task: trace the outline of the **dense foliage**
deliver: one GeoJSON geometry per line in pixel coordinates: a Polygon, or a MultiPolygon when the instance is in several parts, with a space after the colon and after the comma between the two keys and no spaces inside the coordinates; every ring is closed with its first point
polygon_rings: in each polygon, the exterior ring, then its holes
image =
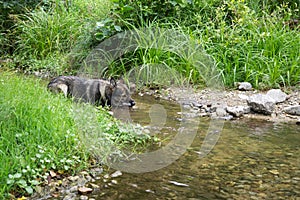
{"type": "MultiPolygon", "coordinates": [[[[256,87],[276,87],[294,85],[298,83],[300,71],[299,66],[300,39],[299,32],[299,5],[297,0],[282,1],[262,0],[253,0],[249,1],[239,0],[221,0],[197,1],[175,0],[145,1],[117,0],[95,1],[87,0],[59,1],[50,0],[46,1],[27,1],[11,2],[1,1],[1,18],[4,19],[1,30],[2,59],[11,58],[8,66],[20,68],[26,71],[49,71],[55,74],[73,73],[82,65],[85,58],[93,48],[102,41],[117,33],[125,30],[140,29],[146,27],[163,27],[175,30],[179,29],[201,44],[206,52],[214,59],[225,84],[231,86],[238,81],[249,81],[256,87]]],[[[135,54],[135,58],[131,55],[129,62],[117,66],[113,64],[111,72],[124,74],[133,64],[163,63],[169,66],[174,65],[185,77],[193,74],[190,81],[194,83],[201,83],[195,69],[184,59],[179,60],[171,51],[168,57],[164,56],[156,60],[150,47],[146,47],[147,52],[135,54]]]]}

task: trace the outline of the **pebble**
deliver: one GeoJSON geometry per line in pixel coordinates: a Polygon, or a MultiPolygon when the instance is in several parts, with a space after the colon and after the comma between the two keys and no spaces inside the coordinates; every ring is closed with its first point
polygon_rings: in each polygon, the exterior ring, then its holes
{"type": "Polygon", "coordinates": [[[81,200],[88,200],[88,196],[82,195],[78,198],[81,200]]]}
{"type": "Polygon", "coordinates": [[[114,173],[110,175],[113,179],[114,178],[118,177],[122,175],[122,172],[120,171],[115,171],[114,173]]]}

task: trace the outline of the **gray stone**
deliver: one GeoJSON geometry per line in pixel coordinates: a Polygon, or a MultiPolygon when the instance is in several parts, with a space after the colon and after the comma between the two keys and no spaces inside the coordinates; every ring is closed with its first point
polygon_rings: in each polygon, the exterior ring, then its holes
{"type": "Polygon", "coordinates": [[[227,107],[226,110],[227,112],[235,117],[240,117],[250,112],[250,107],[248,106],[235,106],[233,107],[227,107]]]}
{"type": "Polygon", "coordinates": [[[252,86],[251,83],[247,82],[239,82],[237,83],[238,87],[238,90],[243,91],[248,91],[252,90],[252,86]]]}
{"type": "Polygon", "coordinates": [[[192,101],[191,104],[192,106],[197,108],[201,108],[204,106],[196,101],[192,101]]]}
{"type": "Polygon", "coordinates": [[[260,94],[256,94],[251,96],[250,96],[248,100],[247,99],[248,104],[253,111],[259,113],[265,114],[267,115],[271,115],[275,107],[275,100],[269,96],[268,95],[260,94]]]}
{"type": "Polygon", "coordinates": [[[274,99],[275,101],[275,103],[279,103],[284,102],[287,98],[287,94],[283,92],[279,89],[273,89],[269,90],[266,94],[268,96],[274,99]]]}
{"type": "Polygon", "coordinates": [[[225,109],[221,107],[217,107],[216,110],[216,115],[219,117],[224,117],[228,115],[225,109]]]}
{"type": "Polygon", "coordinates": [[[296,115],[300,116],[300,105],[295,105],[297,106],[292,106],[285,108],[284,107],[284,112],[286,112],[288,114],[292,115],[296,115]]]}

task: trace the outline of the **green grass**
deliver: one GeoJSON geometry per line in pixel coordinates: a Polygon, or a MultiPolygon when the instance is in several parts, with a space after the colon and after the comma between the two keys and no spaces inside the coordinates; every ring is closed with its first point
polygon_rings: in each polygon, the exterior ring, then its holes
{"type": "Polygon", "coordinates": [[[74,66],[70,67],[74,63],[76,59],[80,60],[82,56],[84,56],[92,44],[91,43],[89,34],[91,30],[96,24],[96,22],[107,15],[111,6],[111,2],[107,0],[99,0],[95,1],[87,0],[74,0],[68,7],[60,1],[55,1],[50,8],[39,7],[33,12],[20,16],[16,24],[15,33],[13,33],[17,36],[16,45],[16,50],[13,55],[18,63],[17,67],[22,66],[25,71],[40,71],[45,70],[53,72],[53,74],[59,74],[64,73],[67,71],[72,72],[74,66]]]}
{"type": "Polygon", "coordinates": [[[0,142],[0,199],[7,198],[8,192],[12,192],[13,195],[18,196],[24,194],[31,194],[34,190],[35,186],[46,181],[50,170],[54,170],[58,173],[72,173],[88,166],[91,156],[103,163],[111,153],[117,153],[122,154],[122,149],[128,149],[132,151],[142,150],[151,141],[151,137],[142,133],[140,128],[136,129],[133,125],[125,125],[112,117],[104,109],[97,109],[93,106],[82,104],[74,104],[71,99],[64,98],[62,95],[55,95],[46,90],[46,85],[44,81],[37,79],[22,76],[7,72],[0,73],[0,142]]]}
{"type": "Polygon", "coordinates": [[[217,16],[214,21],[203,24],[203,28],[196,30],[195,33],[200,36],[207,52],[215,58],[219,69],[222,75],[224,84],[231,87],[234,86],[234,82],[249,81],[257,88],[264,88],[290,86],[296,85],[299,81],[300,73],[300,68],[299,64],[300,58],[300,33],[296,30],[291,30],[283,24],[291,14],[289,10],[284,8],[278,9],[271,14],[265,13],[256,13],[248,7],[246,3],[242,3],[242,1],[236,1],[234,5],[229,3],[216,11],[217,16]],[[228,24],[224,19],[227,14],[226,9],[233,10],[236,14],[232,20],[232,24],[228,24]]]}
{"type": "Polygon", "coordinates": [[[11,190],[15,190],[20,188],[28,193],[32,193],[34,186],[45,181],[50,169],[68,171],[85,167],[88,155],[80,145],[78,141],[77,131],[71,114],[72,106],[71,102],[59,96],[55,97],[48,92],[41,85],[40,81],[28,78],[22,78],[10,73],[6,73],[0,75],[0,91],[1,95],[0,100],[0,149],[1,155],[0,164],[1,168],[0,173],[1,181],[0,194],[4,194],[11,190]]]}
{"type": "MultiPolygon", "coordinates": [[[[299,5],[293,0],[289,0],[290,4],[284,3],[280,6],[277,2],[265,0],[265,1],[224,0],[195,1],[195,4],[166,2],[167,7],[160,7],[158,1],[118,1],[106,0],[91,1],[75,0],[67,7],[57,2],[52,5],[49,10],[37,9],[33,12],[26,14],[24,18],[19,18],[15,31],[17,48],[14,55],[15,67],[22,67],[27,71],[49,71],[55,74],[64,74],[75,73],[77,69],[83,65],[86,57],[92,50],[96,46],[104,39],[108,39],[112,34],[124,30],[142,30],[146,28],[167,28],[174,32],[179,32],[185,35],[185,41],[175,36],[169,36],[167,50],[155,47],[155,40],[161,36],[157,34],[155,39],[141,31],[137,32],[143,39],[138,43],[140,49],[126,54],[119,60],[108,66],[104,76],[121,75],[141,65],[139,74],[146,74],[149,81],[154,73],[149,71],[149,64],[159,64],[165,66],[167,70],[178,72],[180,82],[188,82],[196,84],[208,83],[207,77],[221,76],[224,86],[233,87],[235,82],[247,81],[251,83],[257,88],[286,87],[298,84],[300,75],[300,38],[299,29],[292,30],[284,24],[289,20],[299,18],[299,5]],[[206,52],[215,63],[210,62],[198,63],[194,63],[190,55],[199,51],[191,45],[201,46],[200,51],[206,52]],[[218,73],[209,74],[210,65],[217,65],[218,73]],[[171,9],[172,16],[168,13],[160,12],[159,19],[154,18],[159,11],[163,11],[171,9]],[[184,42],[190,40],[195,42],[184,47],[184,42]],[[179,55],[183,52],[189,52],[187,56],[179,55]],[[148,14],[152,16],[152,21],[147,18],[148,14]],[[171,39],[179,39],[177,43],[171,39]],[[146,46],[143,42],[147,42],[146,46]]],[[[164,82],[164,78],[157,77],[156,82],[164,82]]]]}
{"type": "MultiPolygon", "coordinates": [[[[158,21],[133,22],[130,13],[117,10],[117,14],[122,14],[115,19],[116,23],[121,23],[122,28],[136,31],[139,39],[136,43],[139,48],[132,52],[126,54],[120,59],[107,66],[102,75],[107,77],[117,74],[123,75],[133,70],[138,79],[143,75],[146,82],[156,77],[155,82],[167,86],[166,76],[156,76],[165,72],[154,73],[158,69],[152,66],[157,65],[164,66],[166,72],[176,71],[178,82],[188,82],[198,85],[203,83],[210,86],[208,79],[221,76],[223,84],[228,87],[234,87],[235,82],[249,81],[256,88],[263,89],[293,86],[299,83],[300,71],[300,37],[299,30],[293,30],[283,24],[291,18],[297,18],[297,10],[292,10],[285,4],[281,7],[272,7],[272,13],[268,12],[268,3],[264,1],[264,7],[259,8],[260,3],[256,1],[248,2],[241,0],[226,1],[220,4],[216,1],[199,11],[184,17],[183,21],[172,23],[172,17],[165,23],[158,21]],[[171,34],[167,34],[163,31],[159,33],[160,28],[169,29],[171,34]],[[218,71],[212,73],[208,70],[214,69],[215,64],[218,71]],[[192,22],[192,26],[184,26],[192,22]],[[194,53],[198,58],[192,57],[194,53]]],[[[141,14],[137,18],[141,19],[145,17],[141,14]]],[[[156,8],[152,4],[147,2],[153,6],[150,10],[156,8]]],[[[139,11],[134,11],[138,15],[139,11]]]]}

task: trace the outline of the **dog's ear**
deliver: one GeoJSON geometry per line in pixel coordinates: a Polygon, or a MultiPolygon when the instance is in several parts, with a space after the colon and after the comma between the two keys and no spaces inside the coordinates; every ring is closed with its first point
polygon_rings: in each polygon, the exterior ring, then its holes
{"type": "Polygon", "coordinates": [[[117,85],[117,83],[115,79],[114,78],[110,78],[110,82],[111,86],[116,87],[117,85]]]}

